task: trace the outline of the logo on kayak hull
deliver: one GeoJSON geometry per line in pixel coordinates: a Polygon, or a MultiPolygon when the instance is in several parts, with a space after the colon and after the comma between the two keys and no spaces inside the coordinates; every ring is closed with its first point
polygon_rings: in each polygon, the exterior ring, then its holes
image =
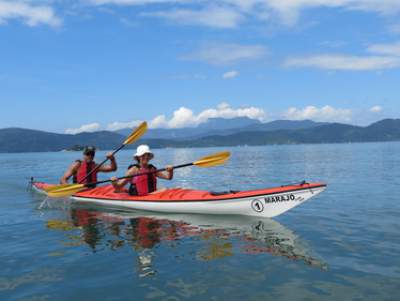
{"type": "Polygon", "coordinates": [[[260,213],[264,211],[264,203],[263,199],[256,199],[252,201],[251,205],[253,210],[256,212],[260,213]]]}
{"type": "Polygon", "coordinates": [[[264,198],[266,204],[267,203],[275,203],[280,202],[295,201],[296,199],[295,195],[291,194],[287,194],[289,195],[275,196],[273,196],[264,198]]]}

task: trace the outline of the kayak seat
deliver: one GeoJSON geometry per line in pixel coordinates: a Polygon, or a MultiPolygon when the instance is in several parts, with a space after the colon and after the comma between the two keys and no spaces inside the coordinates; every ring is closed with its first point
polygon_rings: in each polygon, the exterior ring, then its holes
{"type": "Polygon", "coordinates": [[[215,192],[213,191],[209,193],[213,196],[217,196],[229,194],[235,194],[241,191],[235,190],[229,190],[231,191],[227,191],[215,192]]]}

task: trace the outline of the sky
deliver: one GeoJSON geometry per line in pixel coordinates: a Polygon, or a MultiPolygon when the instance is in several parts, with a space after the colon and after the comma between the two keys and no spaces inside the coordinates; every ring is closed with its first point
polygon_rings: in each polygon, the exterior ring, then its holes
{"type": "Polygon", "coordinates": [[[74,134],[84,131],[113,130],[135,126],[139,121],[147,120],[151,128],[178,128],[198,125],[214,117],[230,118],[244,116],[265,122],[278,119],[327,121],[366,125],[384,118],[400,118],[400,0],[132,0],[0,0],[0,128],[19,127],[74,134]]]}

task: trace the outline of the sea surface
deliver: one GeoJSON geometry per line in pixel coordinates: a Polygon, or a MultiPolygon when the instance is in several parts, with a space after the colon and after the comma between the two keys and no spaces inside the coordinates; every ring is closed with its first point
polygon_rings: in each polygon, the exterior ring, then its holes
{"type": "MultiPolygon", "coordinates": [[[[263,188],[304,181],[328,183],[327,190],[309,201],[273,219],[226,216],[158,214],[135,211],[125,212],[99,208],[90,208],[64,200],[44,202],[44,198],[30,191],[28,183],[31,176],[40,181],[56,182],[70,163],[80,157],[80,153],[65,152],[49,153],[0,154],[0,300],[265,300],[400,300],[400,143],[366,143],[356,144],[296,145],[278,146],[155,150],[154,166],[163,167],[168,164],[180,164],[194,161],[208,154],[226,149],[232,152],[231,160],[225,166],[210,168],[190,167],[176,171],[173,181],[159,181],[163,187],[184,187],[218,191],[263,188]]],[[[132,150],[124,150],[117,154],[119,169],[116,175],[123,175],[132,158],[132,150]]],[[[106,152],[97,152],[97,161],[102,161],[106,152]]],[[[112,176],[102,174],[104,179],[112,176]]]]}

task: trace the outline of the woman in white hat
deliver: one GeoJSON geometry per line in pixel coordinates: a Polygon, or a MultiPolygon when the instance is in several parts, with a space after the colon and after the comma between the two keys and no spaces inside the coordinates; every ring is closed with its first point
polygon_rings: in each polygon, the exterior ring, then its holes
{"type": "Polygon", "coordinates": [[[157,177],[162,179],[171,180],[173,177],[173,166],[167,166],[165,172],[154,172],[158,169],[153,165],[148,162],[154,157],[148,145],[139,145],[134,157],[137,163],[129,166],[125,176],[130,176],[141,173],[145,173],[145,174],[131,178],[119,180],[119,181],[114,177],[111,179],[113,180],[112,184],[118,191],[128,183],[130,183],[129,192],[130,195],[134,195],[141,196],[157,191],[157,177]]]}

